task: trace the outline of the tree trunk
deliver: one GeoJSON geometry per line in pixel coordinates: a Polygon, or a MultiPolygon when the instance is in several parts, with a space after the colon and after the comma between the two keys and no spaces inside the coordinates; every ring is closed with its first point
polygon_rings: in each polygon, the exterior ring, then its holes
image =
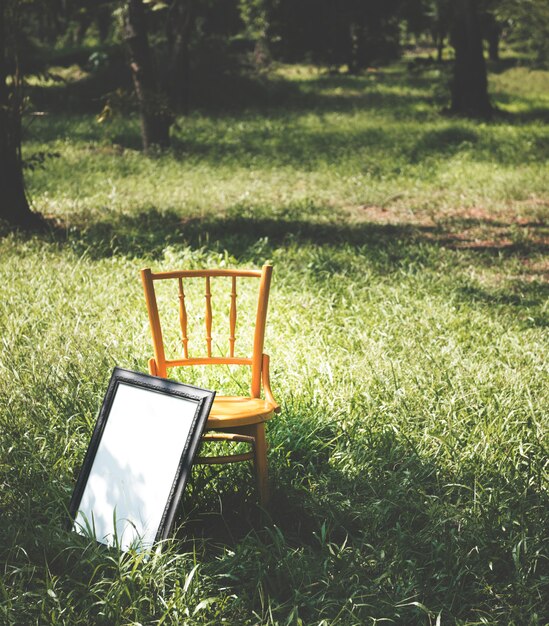
{"type": "Polygon", "coordinates": [[[15,226],[26,228],[37,228],[43,225],[43,221],[40,215],[32,212],[27,199],[23,177],[21,153],[21,112],[16,83],[10,90],[7,84],[8,71],[5,14],[5,0],[0,0],[0,191],[0,218],[15,226]]]}
{"type": "Polygon", "coordinates": [[[172,120],[166,96],[160,92],[156,77],[147,35],[145,10],[141,0],[128,0],[125,18],[125,39],[130,55],[130,67],[140,112],[143,151],[148,152],[153,145],[163,148],[170,146],[169,132],[172,120]]]}
{"type": "Polygon", "coordinates": [[[500,36],[501,32],[500,27],[496,20],[492,17],[487,25],[486,30],[485,36],[488,43],[488,49],[489,57],[490,61],[497,62],[499,61],[499,46],[500,36]]]}
{"type": "Polygon", "coordinates": [[[490,118],[493,112],[488,95],[486,66],[483,54],[483,48],[477,8],[477,0],[455,0],[453,7],[453,21],[451,35],[451,43],[455,50],[454,74],[451,89],[451,112],[458,114],[473,117],[490,118]]]}
{"type": "Polygon", "coordinates": [[[444,36],[445,35],[439,32],[437,35],[436,48],[437,46],[437,63],[443,63],[444,36]]]}
{"type": "Polygon", "coordinates": [[[98,29],[99,40],[102,44],[106,42],[109,32],[111,25],[112,16],[111,15],[111,8],[107,5],[97,7],[96,21],[98,29]]]}
{"type": "Polygon", "coordinates": [[[348,72],[352,75],[356,75],[360,72],[359,55],[359,26],[355,21],[351,21],[349,25],[349,33],[347,51],[348,62],[347,60],[348,72]]]}
{"type": "Polygon", "coordinates": [[[490,33],[490,37],[488,38],[489,52],[489,57],[491,61],[495,62],[499,62],[499,32],[490,33]]]}
{"type": "Polygon", "coordinates": [[[82,46],[85,37],[88,30],[92,23],[93,19],[91,15],[89,10],[79,12],[76,19],[77,23],[76,29],[74,33],[74,44],[77,46],[82,46]]]}
{"type": "Polygon", "coordinates": [[[167,91],[174,110],[188,112],[190,104],[190,57],[189,53],[190,39],[194,24],[195,14],[192,0],[174,0],[169,10],[168,16],[167,29],[170,57],[167,79],[167,91]]]}

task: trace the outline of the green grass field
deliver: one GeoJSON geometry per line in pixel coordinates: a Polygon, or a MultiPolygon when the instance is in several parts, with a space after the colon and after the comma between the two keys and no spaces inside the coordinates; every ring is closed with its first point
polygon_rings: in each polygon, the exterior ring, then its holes
{"type": "MultiPolygon", "coordinates": [[[[177,624],[353,625],[374,624],[544,625],[549,623],[548,371],[549,333],[549,72],[512,68],[490,74],[491,94],[500,111],[491,124],[440,116],[444,104],[437,69],[415,74],[399,64],[361,77],[331,76],[306,68],[279,68],[265,85],[262,103],[227,109],[204,108],[179,121],[171,151],[150,158],[140,155],[138,119],[122,118],[100,125],[92,114],[52,113],[27,124],[24,156],[46,151],[59,154],[26,175],[34,207],[49,217],[51,232],[30,236],[3,231],[0,243],[0,435],[0,624],[128,625],[177,624]],[[70,497],[110,374],[114,365],[145,371],[151,348],[139,268],[258,267],[267,260],[275,266],[266,344],[271,360],[273,390],[283,410],[269,425],[272,509],[261,517],[249,468],[243,465],[221,471],[197,469],[184,499],[178,528],[161,553],[150,556],[100,551],[62,530],[70,497]]],[[[184,373],[185,380],[227,391],[240,389],[242,374],[222,369],[207,379],[201,371],[184,373]]]]}

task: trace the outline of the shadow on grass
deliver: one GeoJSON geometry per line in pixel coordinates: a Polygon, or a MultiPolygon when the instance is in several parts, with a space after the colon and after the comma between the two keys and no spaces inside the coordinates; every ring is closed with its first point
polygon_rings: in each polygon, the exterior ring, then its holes
{"type": "Polygon", "coordinates": [[[498,92],[494,94],[497,105],[515,107],[518,105],[523,108],[519,112],[514,112],[499,108],[495,110],[494,123],[501,122],[517,126],[529,124],[537,122],[549,123],[549,108],[536,106],[532,106],[532,102],[528,99],[514,94],[510,94],[498,92]]]}
{"type": "MultiPolygon", "coordinates": [[[[321,217],[329,215],[329,209],[319,207],[315,214],[310,207],[311,215],[320,215],[320,221],[292,216],[291,206],[285,216],[269,218],[262,209],[257,209],[257,216],[230,216],[183,218],[174,211],[160,211],[153,209],[132,215],[115,215],[105,220],[71,226],[69,231],[57,226],[53,231],[55,237],[83,251],[93,258],[109,257],[115,254],[133,257],[142,256],[161,258],[167,247],[180,245],[196,248],[207,247],[213,250],[226,251],[240,261],[253,262],[270,254],[278,247],[305,244],[333,246],[353,246],[375,264],[381,261],[386,265],[396,264],[413,254],[413,246],[419,251],[421,244],[452,249],[464,249],[474,252],[519,257],[549,252],[549,244],[545,235],[546,227],[543,222],[533,221],[521,225],[541,236],[516,242],[485,239],[468,242],[466,236],[450,236],[439,227],[429,225],[407,224],[385,224],[373,222],[351,222],[321,217]]],[[[487,218],[453,221],[465,230],[467,226],[511,227],[512,224],[487,218]]],[[[247,211],[244,207],[235,207],[234,211],[247,211]]]]}
{"type": "MultiPolygon", "coordinates": [[[[501,468],[472,457],[450,470],[444,451],[420,453],[403,431],[356,415],[345,420],[345,430],[338,419],[320,423],[316,416],[321,407],[302,397],[293,399],[270,425],[272,501],[269,514],[259,512],[252,476],[247,463],[225,469],[219,477],[211,467],[210,482],[195,484],[195,495],[185,497],[184,506],[187,515],[178,531],[179,551],[191,556],[188,569],[195,563],[216,582],[216,588],[245,599],[247,608],[261,611],[266,600],[282,624],[296,607],[305,624],[335,619],[346,606],[353,617],[348,623],[367,623],[370,617],[394,619],[397,623],[425,624],[425,614],[418,601],[435,614],[443,609],[446,618],[470,619],[480,611],[494,611],[494,623],[504,622],[509,605],[524,611],[514,623],[526,623],[526,611],[543,611],[543,545],[546,528],[547,493],[542,488],[544,454],[530,455],[527,468],[512,465],[517,459],[501,459],[501,468]],[[516,554],[525,536],[529,543],[516,554]]],[[[28,584],[36,595],[47,590],[38,573],[47,567],[47,575],[58,577],[56,592],[84,594],[91,582],[115,580],[121,576],[117,554],[92,548],[81,537],[61,534],[56,524],[16,526],[4,517],[0,563],[9,571],[18,571],[22,586],[28,584]]],[[[35,483],[30,512],[44,503],[35,483]]],[[[446,453],[453,454],[450,440],[446,453]]]]}
{"type": "MultiPolygon", "coordinates": [[[[269,121],[265,118],[265,124],[259,124],[256,119],[251,123],[249,128],[241,129],[228,141],[226,136],[217,132],[208,137],[196,137],[191,134],[173,138],[173,154],[180,162],[190,158],[216,165],[223,163],[232,162],[241,167],[255,167],[262,165],[268,168],[280,166],[291,166],[306,170],[315,168],[322,164],[333,165],[356,158],[356,153],[362,153],[368,146],[374,151],[393,151],[396,139],[393,133],[384,132],[380,128],[358,129],[341,132],[323,126],[322,121],[318,121],[318,129],[312,131],[301,127],[299,123],[293,128],[291,119],[286,118],[287,128],[269,128],[269,121]]],[[[385,166],[376,164],[371,157],[364,164],[370,173],[381,172],[385,166]]]]}
{"type": "MultiPolygon", "coordinates": [[[[313,281],[325,281],[326,277],[358,271],[351,259],[358,259],[379,274],[390,274],[399,271],[437,271],[442,249],[448,254],[476,256],[476,262],[497,270],[496,263],[507,258],[521,261],[516,277],[503,275],[493,289],[483,289],[469,282],[452,284],[449,288],[469,303],[483,306],[516,308],[522,310],[524,323],[528,326],[544,327],[549,323],[542,307],[549,296],[549,284],[545,281],[546,271],[543,264],[530,264],[530,258],[549,253],[549,242],[544,224],[540,222],[527,222],[528,238],[520,233],[517,241],[486,234],[474,228],[468,230],[465,225],[493,227],[492,219],[456,220],[464,230],[453,237],[440,226],[409,224],[381,224],[373,222],[314,221],[292,216],[278,218],[233,216],[183,219],[173,211],[160,212],[153,209],[136,215],[116,215],[102,222],[94,222],[65,230],[58,228],[53,231],[54,240],[69,246],[79,255],[86,254],[91,260],[123,255],[130,258],[150,259],[152,265],[162,260],[168,249],[188,248],[209,253],[228,254],[242,264],[261,265],[267,258],[280,258],[280,251],[286,249],[293,255],[298,248],[306,246],[311,248],[306,270],[313,281]],[[346,251],[342,256],[337,250],[346,251]]],[[[318,208],[320,218],[327,213],[318,208]]]]}
{"type": "MultiPolygon", "coordinates": [[[[382,71],[360,76],[319,74],[313,78],[295,79],[289,80],[279,77],[252,76],[244,74],[232,74],[216,76],[216,81],[204,81],[202,77],[197,77],[191,91],[191,109],[220,116],[253,111],[260,113],[267,111],[272,115],[278,108],[284,116],[289,110],[298,112],[311,109],[325,111],[349,111],[359,105],[363,107],[397,109],[419,102],[431,101],[432,79],[393,70],[388,73],[382,71]]],[[[131,79],[128,68],[119,65],[76,82],[29,88],[29,95],[35,107],[45,111],[68,113],[98,113],[108,96],[118,88],[131,93],[131,79]]]]}
{"type": "MultiPolygon", "coordinates": [[[[260,514],[249,474],[236,473],[232,479],[218,480],[214,489],[195,498],[193,514],[181,529],[181,538],[190,548],[197,539],[204,541],[206,558],[231,589],[249,589],[252,596],[261,588],[275,605],[292,607],[308,589],[325,595],[325,602],[339,608],[346,598],[373,595],[382,616],[381,597],[392,608],[407,591],[435,612],[443,608],[455,616],[466,617],[474,607],[491,602],[485,588],[527,590],[541,589],[542,579],[525,561],[517,567],[512,548],[525,532],[539,546],[544,538],[544,507],[549,504],[543,490],[532,486],[536,482],[519,472],[512,474],[465,464],[456,473],[444,469],[434,459],[420,456],[408,439],[389,428],[361,436],[335,422],[318,425],[318,421],[294,414],[281,426],[272,422],[271,480],[273,487],[270,515],[260,514]],[[491,495],[477,503],[477,492],[491,495]],[[510,533],[505,529],[508,524],[515,526],[510,533]]],[[[404,611],[411,623],[423,623],[420,611],[411,605],[404,611]]],[[[312,603],[310,615],[305,601],[301,618],[317,619],[318,604],[312,603]]],[[[532,470],[542,476],[542,458],[532,470]]]]}
{"type": "Polygon", "coordinates": [[[459,288],[459,292],[463,298],[472,303],[480,303],[491,306],[515,307],[517,311],[522,309],[528,312],[528,316],[523,319],[525,327],[535,327],[542,328],[549,327],[549,316],[537,308],[549,300],[549,282],[526,282],[520,281],[515,291],[512,286],[504,290],[493,291],[474,285],[467,285],[459,288]]]}
{"type": "MultiPolygon", "coordinates": [[[[522,161],[526,163],[543,162],[549,157],[547,143],[542,136],[533,138],[527,145],[516,142],[513,146],[503,141],[495,141],[486,130],[471,128],[469,122],[454,118],[446,128],[436,128],[430,123],[422,127],[414,111],[403,109],[404,115],[410,122],[410,127],[406,129],[403,123],[392,124],[383,122],[366,128],[353,125],[351,121],[343,128],[335,129],[331,121],[323,122],[323,111],[313,111],[318,117],[311,129],[295,112],[285,112],[282,116],[265,113],[264,117],[235,119],[234,123],[240,130],[226,133],[219,129],[206,136],[186,132],[173,138],[173,156],[179,160],[196,159],[214,164],[233,162],[242,167],[256,167],[291,166],[306,170],[320,165],[331,166],[347,164],[350,169],[368,173],[373,176],[400,173],[405,166],[426,164],[430,159],[436,159],[435,171],[442,157],[464,152],[473,161],[510,165],[522,161]]],[[[383,104],[378,107],[372,104],[372,110],[387,112],[395,110],[396,105],[383,104]]],[[[522,117],[513,117],[511,121],[526,123],[522,117]]],[[[364,104],[361,109],[368,110],[370,105],[364,104]]]]}
{"type": "MultiPolygon", "coordinates": [[[[294,167],[307,171],[323,166],[329,167],[338,166],[374,176],[395,176],[408,166],[423,166],[434,160],[431,166],[436,172],[442,159],[463,152],[471,161],[492,162],[508,165],[521,161],[527,163],[541,163],[548,158],[547,146],[541,135],[535,136],[528,142],[497,141],[480,129],[471,128],[470,123],[453,120],[447,128],[433,128],[431,123],[422,127],[414,112],[405,113],[412,125],[406,130],[403,124],[373,124],[365,128],[353,126],[351,116],[344,128],[335,128],[332,121],[324,122],[324,111],[312,110],[317,119],[306,121],[295,110],[281,109],[230,116],[217,119],[182,121],[180,128],[173,132],[171,148],[162,158],[188,163],[204,163],[211,166],[226,165],[255,168],[294,167]]],[[[141,151],[141,141],[138,119],[134,116],[103,127],[90,118],[71,116],[45,119],[34,123],[25,133],[27,141],[47,143],[65,138],[102,164],[102,157],[118,157],[121,162],[114,167],[124,169],[124,153],[126,149],[141,151]]],[[[525,123],[524,113],[511,118],[518,124],[525,123]]],[[[149,162],[143,157],[143,165],[149,162]]]]}
{"type": "Polygon", "coordinates": [[[487,62],[487,68],[490,73],[499,74],[503,73],[514,67],[519,67],[521,62],[520,58],[508,57],[510,58],[505,58],[494,61],[491,60],[487,62]]]}
{"type": "Polygon", "coordinates": [[[529,124],[533,122],[541,122],[545,124],[549,124],[549,109],[545,108],[530,108],[529,110],[518,113],[512,114],[506,114],[506,120],[510,120],[512,122],[520,123],[529,124]]]}
{"type": "Polygon", "coordinates": [[[430,156],[441,154],[453,155],[466,145],[470,147],[474,146],[479,141],[480,137],[478,132],[466,127],[462,127],[457,124],[449,127],[424,133],[418,140],[410,153],[409,158],[411,162],[420,162],[430,156]]]}
{"type": "Polygon", "coordinates": [[[349,245],[364,248],[362,252],[374,261],[381,256],[398,259],[409,254],[410,250],[399,252],[399,247],[405,239],[417,243],[420,230],[431,231],[432,227],[418,228],[406,225],[400,226],[370,223],[350,224],[334,221],[316,222],[298,218],[240,217],[191,218],[183,219],[173,211],[160,212],[152,209],[135,215],[115,215],[112,219],[71,228],[69,232],[58,227],[55,232],[56,237],[95,258],[109,257],[113,255],[162,257],[167,247],[180,245],[196,248],[207,247],[212,250],[225,251],[240,261],[254,262],[270,255],[277,247],[305,244],[336,246],[349,245]],[[381,255],[382,250],[390,252],[381,255]]]}
{"type": "MultiPolygon", "coordinates": [[[[414,165],[430,158],[466,150],[472,159],[505,163],[547,159],[547,149],[542,137],[514,150],[498,144],[485,145],[483,131],[472,129],[468,121],[453,120],[449,128],[433,129],[419,127],[423,119],[436,120],[438,105],[433,106],[433,92],[436,79],[431,76],[419,76],[400,69],[392,68],[361,76],[327,75],[289,80],[281,78],[255,79],[240,77],[235,84],[215,85],[215,93],[204,95],[191,109],[209,118],[210,132],[197,132],[194,122],[182,118],[180,128],[173,131],[172,154],[176,159],[196,159],[214,164],[230,161],[238,162],[239,166],[288,165],[306,168],[320,163],[333,164],[355,158],[359,152],[368,171],[374,174],[407,164],[414,165]],[[357,111],[383,115],[382,127],[358,128],[350,122],[357,111]],[[332,113],[349,115],[349,126],[343,131],[323,122],[323,116],[332,113]],[[319,118],[312,127],[302,119],[307,112],[319,118]],[[392,119],[411,122],[408,129],[401,128],[402,124],[392,124],[392,119]]],[[[91,142],[108,140],[126,148],[138,150],[142,148],[136,111],[101,127],[89,115],[90,107],[98,114],[103,100],[89,91],[87,84],[79,86],[53,87],[38,89],[35,98],[42,108],[58,113],[41,122],[35,121],[24,136],[33,141],[50,142],[65,136],[73,140],[91,142]],[[66,119],[67,111],[88,113],[87,117],[72,114],[66,119]],[[87,110],[80,100],[89,105],[87,110]]],[[[496,99],[503,104],[516,105],[519,101],[525,110],[520,113],[499,113],[493,123],[518,125],[549,120],[549,109],[532,108],[532,103],[527,99],[500,92],[496,99]]]]}

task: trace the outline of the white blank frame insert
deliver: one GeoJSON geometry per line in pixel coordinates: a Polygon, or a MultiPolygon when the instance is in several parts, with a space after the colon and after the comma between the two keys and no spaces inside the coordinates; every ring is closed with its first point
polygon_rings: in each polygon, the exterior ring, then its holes
{"type": "Polygon", "coordinates": [[[155,541],[163,539],[169,534],[214,398],[215,392],[119,368],[115,368],[80,472],[70,505],[71,529],[79,533],[93,537],[99,542],[125,551],[132,547],[140,550],[150,549],[155,541]]]}

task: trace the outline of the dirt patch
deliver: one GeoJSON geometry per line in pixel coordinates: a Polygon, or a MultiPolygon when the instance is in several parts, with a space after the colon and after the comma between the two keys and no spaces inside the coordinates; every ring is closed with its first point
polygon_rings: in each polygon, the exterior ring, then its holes
{"type": "Polygon", "coordinates": [[[527,258],[521,260],[525,270],[520,275],[520,279],[529,282],[539,281],[549,283],[549,258],[546,258],[535,261],[527,258]]]}
{"type": "MultiPolygon", "coordinates": [[[[524,202],[504,205],[496,209],[488,209],[482,206],[462,207],[433,213],[409,210],[403,207],[364,205],[346,208],[351,220],[359,223],[368,222],[385,225],[400,226],[416,229],[419,236],[453,249],[466,249],[498,253],[502,251],[515,252],[526,259],[533,253],[549,254],[549,220],[541,217],[546,213],[549,217],[549,202],[539,198],[530,198],[526,207],[524,202]]],[[[544,277],[548,272],[544,270],[535,274],[544,277]]]]}

